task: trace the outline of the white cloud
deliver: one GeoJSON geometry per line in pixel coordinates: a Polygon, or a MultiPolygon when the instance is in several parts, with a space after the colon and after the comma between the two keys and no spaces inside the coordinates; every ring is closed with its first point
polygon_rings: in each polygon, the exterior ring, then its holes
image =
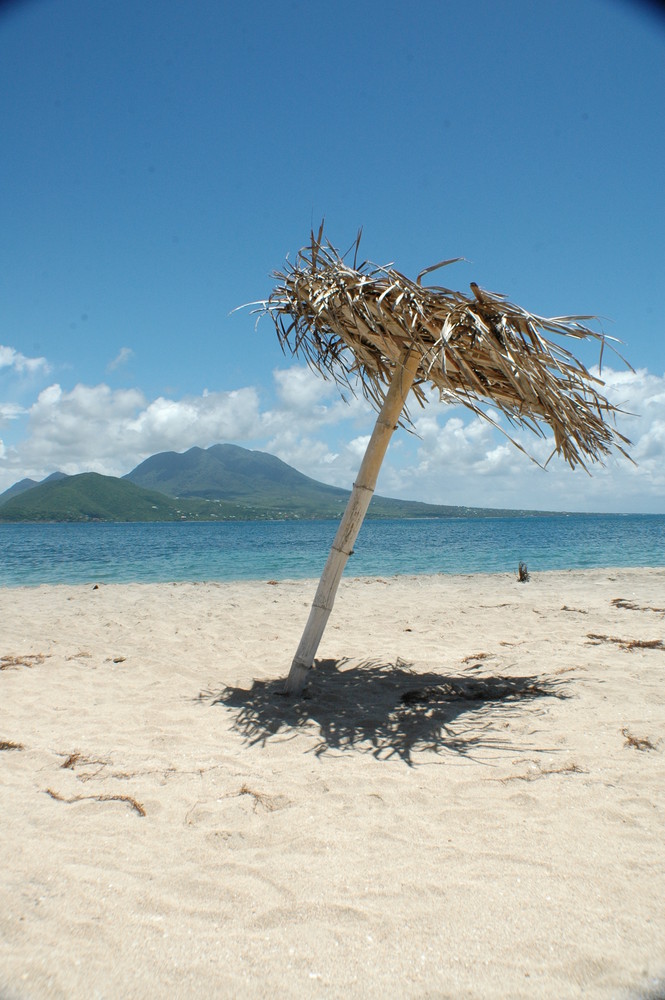
{"type": "Polygon", "coordinates": [[[319,479],[333,485],[346,485],[343,468],[340,472],[337,452],[333,452],[324,441],[301,435],[297,430],[292,432],[280,434],[278,438],[273,438],[267,441],[263,450],[270,452],[314,479],[319,479]],[[343,480],[339,484],[340,474],[343,480]]]}
{"type": "Polygon", "coordinates": [[[107,371],[113,371],[127,363],[134,355],[134,353],[132,349],[128,347],[122,347],[117,355],[107,366],[107,371]]]}
{"type": "Polygon", "coordinates": [[[326,400],[331,398],[334,387],[332,383],[324,381],[308,368],[299,367],[275,370],[273,374],[277,395],[281,409],[293,414],[306,414],[309,419],[324,416],[326,411],[326,400]]]}
{"type": "Polygon", "coordinates": [[[341,396],[334,382],[324,380],[306,367],[295,367],[273,371],[278,405],[261,414],[261,426],[268,439],[263,448],[312,478],[347,488],[352,484],[360,460],[355,445],[346,443],[349,424],[372,428],[373,419],[371,405],[363,397],[341,396]],[[332,435],[334,443],[329,442],[332,435]]]}
{"type": "Polygon", "coordinates": [[[12,420],[15,420],[20,414],[24,412],[23,408],[16,404],[11,403],[7,403],[0,401],[0,426],[12,420]]]}
{"type": "Polygon", "coordinates": [[[112,390],[106,385],[93,386],[77,385],[69,392],[64,392],[59,384],[53,384],[42,391],[28,412],[29,437],[17,446],[18,455],[29,467],[47,473],[57,469],[69,473],[89,470],[114,473],[130,471],[119,467],[123,448],[132,449],[127,436],[127,428],[139,408],[145,405],[144,396],[137,390],[112,390]]]}
{"type": "MultiPolygon", "coordinates": [[[[44,388],[32,405],[3,404],[0,419],[26,429],[22,439],[0,445],[0,491],[25,476],[41,478],[56,469],[71,473],[89,470],[121,476],[151,454],[228,441],[269,451],[313,478],[348,488],[355,479],[376,416],[363,398],[343,402],[334,384],[324,382],[304,367],[274,371],[275,401],[269,408],[262,404],[258,388],[246,387],[229,392],[206,392],[177,399],[162,397],[149,401],[139,390],[79,385],[66,392],[58,383],[44,388]]],[[[447,504],[538,509],[665,511],[665,377],[643,371],[618,373],[605,368],[606,393],[612,402],[633,412],[619,417],[619,429],[634,441],[630,450],[638,467],[619,456],[609,459],[606,468],[596,467],[592,478],[579,469],[573,473],[562,460],[555,458],[544,472],[492,427],[462,407],[446,406],[432,399],[424,409],[414,411],[416,436],[399,429],[391,442],[377,488],[381,494],[447,504]]],[[[523,431],[510,431],[541,464],[548,459],[554,443],[523,431]]]]}
{"type": "Polygon", "coordinates": [[[252,386],[228,392],[206,392],[201,396],[186,397],[177,401],[160,397],[141,410],[127,428],[128,432],[141,442],[141,450],[151,454],[164,450],[184,450],[196,444],[212,444],[220,441],[245,440],[256,437],[260,432],[259,399],[257,391],[252,386]]]}
{"type": "Polygon", "coordinates": [[[370,440],[371,436],[370,434],[366,435],[363,435],[352,440],[347,446],[348,453],[360,463],[363,458],[370,440]]]}
{"type": "MultiPolygon", "coordinates": [[[[604,369],[602,375],[605,385],[604,392],[612,403],[632,412],[617,416],[617,428],[634,442],[628,449],[637,467],[618,454],[608,457],[605,466],[591,466],[591,477],[581,469],[572,471],[561,458],[554,456],[545,472],[489,425],[462,408],[432,403],[415,425],[421,439],[410,462],[406,462],[393,472],[390,482],[393,490],[403,496],[432,502],[497,507],[610,511],[615,510],[665,511],[665,379],[643,370],[635,372],[604,369]]],[[[547,461],[554,447],[551,435],[541,439],[528,431],[506,428],[511,435],[541,466],[547,461]]]]}
{"type": "Polygon", "coordinates": [[[30,358],[10,347],[6,346],[0,345],[0,369],[7,368],[16,373],[21,374],[25,373],[30,374],[34,374],[38,372],[48,372],[50,369],[46,359],[42,357],[30,358]]]}
{"type": "Polygon", "coordinates": [[[265,429],[275,435],[291,430],[294,426],[302,428],[304,420],[309,433],[316,428],[336,425],[343,421],[354,420],[366,421],[372,412],[371,406],[364,398],[355,396],[349,392],[342,396],[334,382],[324,379],[305,367],[294,366],[288,369],[279,369],[272,372],[277,396],[277,406],[263,415],[265,429]]]}
{"type": "Polygon", "coordinates": [[[221,440],[243,440],[260,432],[258,394],[252,387],[225,393],[211,393],[175,400],[159,398],[149,403],[138,389],[113,390],[106,383],[95,386],[77,385],[69,392],[54,384],[43,390],[28,411],[28,436],[11,448],[6,448],[3,460],[4,473],[0,472],[0,489],[6,488],[18,478],[25,476],[40,478],[57,469],[69,474],[85,471],[94,471],[111,475],[122,475],[153,453],[168,450],[183,451],[194,445],[207,446],[221,440]]]}

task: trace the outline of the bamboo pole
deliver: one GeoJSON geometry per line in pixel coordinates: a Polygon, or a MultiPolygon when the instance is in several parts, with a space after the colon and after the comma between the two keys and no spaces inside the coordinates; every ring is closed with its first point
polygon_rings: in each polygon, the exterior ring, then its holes
{"type": "Polygon", "coordinates": [[[341,576],[358,534],[373,494],[381,465],[391,437],[397,425],[407,397],[416,376],[422,353],[408,346],[396,367],[363,459],[357,478],[334,540],[315,595],[309,616],[286,682],[285,694],[298,696],[302,692],[333,606],[341,576]]]}

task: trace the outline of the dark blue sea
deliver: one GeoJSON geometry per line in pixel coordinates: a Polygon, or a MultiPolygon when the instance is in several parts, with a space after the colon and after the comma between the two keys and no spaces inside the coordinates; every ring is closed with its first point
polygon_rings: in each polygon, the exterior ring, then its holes
{"type": "MultiPolygon", "coordinates": [[[[220,523],[36,524],[0,524],[0,586],[52,583],[212,581],[313,578],[321,574],[338,522],[330,520],[220,523]]],[[[520,562],[526,563],[530,571],[620,566],[665,566],[665,515],[585,515],[451,519],[365,521],[344,575],[349,576],[388,576],[400,574],[460,574],[516,571],[520,562]]]]}

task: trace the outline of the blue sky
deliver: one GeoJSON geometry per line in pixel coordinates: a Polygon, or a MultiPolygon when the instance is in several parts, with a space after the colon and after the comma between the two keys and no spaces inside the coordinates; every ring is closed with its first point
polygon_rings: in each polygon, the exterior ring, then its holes
{"type": "MultiPolygon", "coordinates": [[[[269,295],[273,271],[300,248],[324,216],[330,242],[345,249],[363,226],[362,255],[412,275],[444,257],[467,258],[446,272],[446,283],[465,291],[472,280],[542,315],[597,313],[607,334],[619,338],[634,374],[606,354],[603,370],[609,398],[631,412],[619,425],[632,439],[636,467],[616,457],[591,477],[554,460],[545,473],[467,410],[432,404],[416,414],[418,435],[395,434],[378,485],[383,494],[445,503],[508,507],[665,512],[665,340],[660,302],[665,266],[665,126],[665,20],[651,4],[621,0],[427,0],[411,3],[338,0],[333,4],[159,0],[28,0],[3,6],[0,19],[0,491],[25,476],[40,479],[55,469],[123,474],[152,453],[226,441],[270,451],[317,479],[350,487],[374,419],[364,402],[342,403],[335,389],[281,354],[271,323],[234,307],[269,295]]],[[[536,459],[547,457],[550,442],[523,438],[536,459]]],[[[591,366],[598,352],[584,345],[579,354],[591,366]]]]}

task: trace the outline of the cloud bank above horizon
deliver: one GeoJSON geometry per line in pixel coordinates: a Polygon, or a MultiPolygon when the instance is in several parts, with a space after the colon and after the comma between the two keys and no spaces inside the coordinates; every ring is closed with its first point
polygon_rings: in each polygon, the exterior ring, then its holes
{"type": "MultiPolygon", "coordinates": [[[[50,379],[51,369],[45,358],[28,358],[9,347],[0,347],[0,371],[6,402],[0,404],[0,492],[22,478],[42,479],[57,469],[67,474],[91,471],[120,477],[153,454],[229,442],[270,452],[314,479],[350,488],[375,420],[370,405],[362,398],[341,399],[336,387],[300,365],[273,370],[271,388],[249,385],[223,392],[207,391],[174,399],[162,394],[150,399],[139,388],[78,384],[69,389],[50,379]]],[[[556,457],[542,470],[552,451],[553,439],[510,429],[510,433],[534,460],[524,455],[500,432],[462,407],[440,404],[434,392],[425,408],[412,410],[415,434],[400,429],[392,440],[377,488],[384,495],[444,504],[554,510],[665,512],[665,374],[604,368],[602,372],[607,398],[625,412],[618,417],[619,430],[633,441],[630,450],[635,466],[620,455],[612,456],[604,467],[596,466],[591,477],[579,469],[574,472],[556,457]]],[[[113,371],[131,357],[131,348],[125,348],[106,370],[113,371]]]]}

